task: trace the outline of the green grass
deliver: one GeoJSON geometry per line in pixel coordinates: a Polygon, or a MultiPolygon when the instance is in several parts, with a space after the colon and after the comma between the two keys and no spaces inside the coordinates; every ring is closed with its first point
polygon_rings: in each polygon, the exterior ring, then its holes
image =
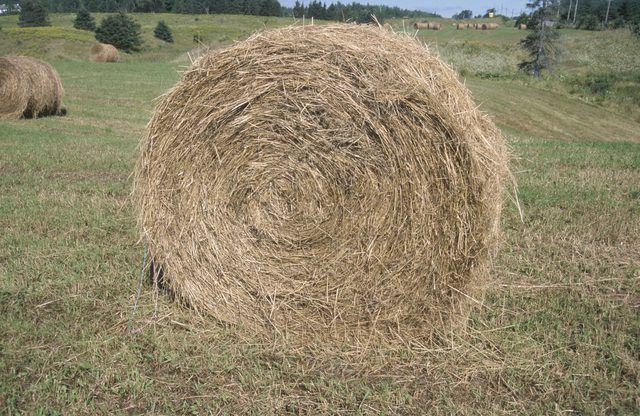
{"type": "MultiPolygon", "coordinates": [[[[504,241],[494,266],[484,308],[474,314],[465,336],[452,337],[440,350],[420,352],[393,351],[364,365],[339,354],[319,359],[308,351],[277,349],[246,338],[232,329],[205,320],[161,294],[157,300],[157,320],[151,321],[155,303],[151,286],[145,285],[134,327],[143,329],[132,335],[127,330],[142,256],[130,202],[131,174],[137,155],[137,143],[152,112],[154,98],[178,80],[185,52],[192,47],[188,27],[194,16],[175,16],[173,24],[183,42],[160,51],[152,48],[115,65],[84,62],[83,40],[66,40],[66,58],[51,56],[65,87],[69,116],[0,122],[0,364],[0,414],[340,414],[507,414],[637,414],[639,410],[640,352],[640,123],[622,113],[582,101],[560,89],[520,78],[479,78],[470,73],[466,81],[480,104],[506,133],[514,156],[512,168],[519,187],[521,215],[515,204],[507,202],[503,218],[504,241]]],[[[259,27],[260,18],[228,17],[234,23],[247,18],[247,26],[259,27]]],[[[150,28],[159,16],[138,16],[150,28]]],[[[67,15],[52,17],[55,26],[69,20],[67,15]]],[[[57,49],[55,38],[41,47],[57,49]]],[[[480,33],[468,42],[485,43],[480,33]]],[[[4,16],[0,36],[6,36],[4,16]]],[[[4,53],[12,49],[0,40],[4,53]]]]}

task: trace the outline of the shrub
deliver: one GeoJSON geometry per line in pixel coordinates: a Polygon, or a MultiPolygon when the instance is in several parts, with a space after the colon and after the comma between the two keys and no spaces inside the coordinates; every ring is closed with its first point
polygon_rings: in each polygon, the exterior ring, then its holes
{"type": "Polygon", "coordinates": [[[126,52],[138,51],[142,43],[140,36],[140,25],[130,17],[121,12],[121,13],[107,17],[102,20],[100,25],[96,30],[95,37],[99,42],[113,45],[117,48],[126,52]]]}
{"type": "Polygon", "coordinates": [[[95,31],[96,27],[95,21],[93,17],[86,8],[80,8],[78,12],[74,21],[74,28],[82,30],[95,31]]]}
{"type": "Polygon", "coordinates": [[[577,28],[579,29],[588,30],[598,30],[599,26],[599,23],[597,17],[593,15],[589,14],[589,15],[582,16],[578,22],[577,28]]]}
{"type": "Polygon", "coordinates": [[[621,17],[617,17],[608,24],[608,27],[612,29],[618,29],[624,27],[625,23],[624,19],[621,17]]]}
{"type": "Polygon", "coordinates": [[[166,24],[164,21],[159,21],[155,29],[154,30],[154,36],[159,39],[172,44],[173,40],[172,33],[170,29],[166,24]]]}
{"type": "Polygon", "coordinates": [[[21,2],[21,10],[18,23],[19,27],[28,27],[51,26],[50,21],[49,23],[46,7],[38,0],[25,0],[21,2]]]}

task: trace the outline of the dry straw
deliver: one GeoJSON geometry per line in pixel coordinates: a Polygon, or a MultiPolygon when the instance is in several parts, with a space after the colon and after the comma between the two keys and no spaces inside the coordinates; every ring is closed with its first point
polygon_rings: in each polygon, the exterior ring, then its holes
{"type": "Polygon", "coordinates": [[[90,60],[93,62],[118,62],[120,59],[118,51],[115,47],[109,44],[97,43],[92,46],[90,53],[90,60]]]}
{"type": "Polygon", "coordinates": [[[336,25],[287,28],[260,33],[226,50],[209,54],[197,60],[173,89],[161,97],[143,141],[135,175],[135,197],[142,237],[172,292],[197,310],[260,333],[279,334],[291,340],[326,339],[341,345],[360,346],[367,340],[410,342],[450,323],[481,285],[487,259],[495,244],[503,180],[507,172],[505,144],[494,124],[480,112],[452,69],[412,38],[367,26],[336,25]]]}
{"type": "Polygon", "coordinates": [[[6,118],[35,117],[64,114],[65,110],[60,107],[63,95],[63,90],[59,76],[53,67],[47,63],[35,58],[20,56],[5,56],[0,58],[0,118],[6,118]]]}

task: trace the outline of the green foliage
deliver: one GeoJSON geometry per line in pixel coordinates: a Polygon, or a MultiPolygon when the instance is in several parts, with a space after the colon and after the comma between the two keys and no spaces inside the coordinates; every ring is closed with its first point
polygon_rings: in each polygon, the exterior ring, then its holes
{"type": "Polygon", "coordinates": [[[19,27],[28,27],[49,26],[51,25],[49,21],[47,11],[45,5],[38,0],[23,0],[21,3],[21,10],[18,23],[19,27]]]}
{"type": "Polygon", "coordinates": [[[159,39],[169,43],[173,43],[174,42],[171,30],[170,29],[166,24],[164,21],[159,21],[155,29],[154,30],[154,36],[159,39]]]}
{"type": "Polygon", "coordinates": [[[636,35],[638,37],[640,37],[640,20],[636,20],[636,21],[631,23],[630,25],[630,29],[632,33],[636,35]]]}
{"type": "Polygon", "coordinates": [[[514,26],[515,27],[517,28],[521,24],[529,25],[529,15],[525,13],[521,13],[515,21],[514,26]]]}
{"type": "Polygon", "coordinates": [[[460,20],[471,19],[473,16],[473,14],[471,10],[466,9],[464,10],[463,10],[459,13],[453,15],[452,18],[452,19],[456,20],[460,20]]]}
{"type": "Polygon", "coordinates": [[[624,27],[625,23],[624,19],[621,17],[617,17],[609,22],[608,27],[612,29],[618,29],[624,27]]]}
{"type": "Polygon", "coordinates": [[[100,25],[96,30],[95,37],[100,42],[110,44],[125,52],[138,51],[142,43],[140,35],[140,25],[133,19],[122,12],[115,15],[108,16],[102,20],[100,25]]]}
{"type": "Polygon", "coordinates": [[[576,28],[586,30],[598,30],[599,28],[599,22],[596,16],[591,14],[581,16],[576,27],[576,28]]]}
{"type": "Polygon", "coordinates": [[[78,12],[74,21],[74,28],[82,30],[95,31],[96,27],[95,21],[93,17],[87,9],[81,8],[78,12]]]}

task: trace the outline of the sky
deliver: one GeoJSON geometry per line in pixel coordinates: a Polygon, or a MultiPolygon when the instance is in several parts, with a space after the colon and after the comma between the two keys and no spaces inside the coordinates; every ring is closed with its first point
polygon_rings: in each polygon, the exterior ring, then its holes
{"type": "MultiPolygon", "coordinates": [[[[522,11],[524,11],[527,0],[452,0],[448,1],[444,0],[439,1],[435,0],[355,0],[360,3],[381,4],[414,10],[414,9],[437,13],[443,16],[448,17],[465,9],[472,10],[474,15],[483,14],[490,8],[496,8],[498,12],[502,9],[504,15],[518,14],[522,11]]],[[[280,0],[280,3],[286,6],[292,6],[296,0],[280,0]]],[[[352,0],[340,0],[344,3],[351,3],[352,0]]],[[[322,0],[328,4],[332,2],[331,0],[322,0]]],[[[311,0],[304,0],[304,4],[308,4],[311,0]]]]}

